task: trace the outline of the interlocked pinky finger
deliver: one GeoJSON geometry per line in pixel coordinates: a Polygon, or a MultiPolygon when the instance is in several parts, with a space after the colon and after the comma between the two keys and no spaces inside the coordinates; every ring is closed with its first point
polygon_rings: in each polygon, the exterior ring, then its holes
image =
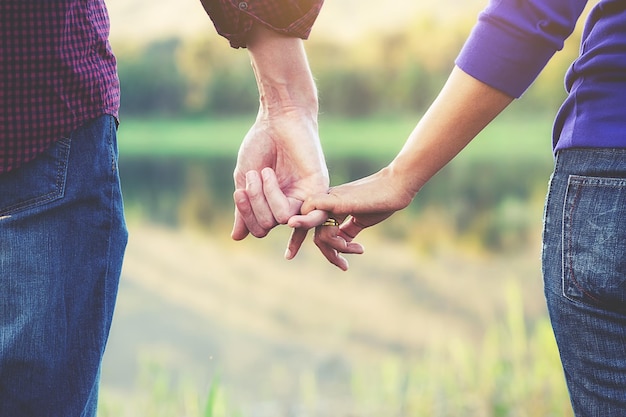
{"type": "Polygon", "coordinates": [[[347,242],[351,242],[365,227],[353,218],[352,216],[349,221],[344,222],[341,226],[340,230],[338,233],[338,235],[343,237],[347,242]]]}

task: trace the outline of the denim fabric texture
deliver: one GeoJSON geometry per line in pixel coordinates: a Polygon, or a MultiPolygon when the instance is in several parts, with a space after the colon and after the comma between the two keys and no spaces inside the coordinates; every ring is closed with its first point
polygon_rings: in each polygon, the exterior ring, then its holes
{"type": "Polygon", "coordinates": [[[0,176],[0,416],[23,417],[93,417],[96,413],[100,366],[111,323],[127,237],[117,163],[116,122],[113,117],[103,116],[78,129],[69,136],[58,141],[42,155],[18,169],[0,176]]]}
{"type": "Polygon", "coordinates": [[[544,218],[543,247],[543,270],[548,308],[557,341],[574,411],[577,417],[613,417],[626,416],[626,149],[608,149],[580,148],[560,151],[557,155],[555,170],[551,179],[544,218]]]}

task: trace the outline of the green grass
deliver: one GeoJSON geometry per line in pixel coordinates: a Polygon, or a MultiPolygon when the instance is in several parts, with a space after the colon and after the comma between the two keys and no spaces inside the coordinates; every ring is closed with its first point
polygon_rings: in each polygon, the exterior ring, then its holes
{"type": "MultiPolygon", "coordinates": [[[[178,119],[157,118],[145,119],[123,119],[119,133],[119,144],[122,155],[156,157],[171,156],[194,157],[235,157],[242,139],[254,120],[254,116],[242,116],[234,118],[178,119]]],[[[418,120],[418,117],[376,117],[364,119],[340,119],[322,115],[320,119],[320,136],[326,155],[331,158],[356,157],[389,160],[399,151],[418,120]]],[[[521,116],[509,112],[501,116],[474,141],[462,155],[462,159],[503,158],[532,158],[551,159],[550,138],[551,116],[521,116]]]]}
{"type": "MultiPolygon", "coordinates": [[[[307,415],[325,417],[323,406],[336,404],[336,415],[370,416],[489,417],[539,416],[546,417],[569,417],[573,416],[552,331],[547,318],[538,319],[531,327],[525,319],[520,286],[511,282],[502,295],[508,308],[504,317],[495,318],[493,324],[485,330],[483,339],[477,343],[451,334],[446,343],[434,343],[423,351],[404,356],[390,355],[369,363],[358,364],[351,368],[349,386],[342,391],[342,398],[325,398],[321,393],[325,390],[313,370],[303,367],[299,385],[293,391],[292,403],[297,404],[307,415]]],[[[138,395],[133,398],[115,399],[105,390],[102,397],[98,417],[124,417],[134,415],[150,417],[243,417],[256,414],[254,405],[237,403],[236,391],[215,377],[208,388],[200,388],[185,380],[177,383],[156,363],[147,363],[138,395]]],[[[291,414],[280,412],[277,404],[272,415],[282,417],[291,414]]]]}
{"type": "Polygon", "coordinates": [[[207,119],[175,119],[161,118],[139,119],[122,119],[118,135],[119,146],[121,155],[128,156],[145,156],[149,157],[176,156],[190,157],[195,156],[235,156],[243,137],[254,120],[254,117],[241,117],[239,118],[207,119]]]}

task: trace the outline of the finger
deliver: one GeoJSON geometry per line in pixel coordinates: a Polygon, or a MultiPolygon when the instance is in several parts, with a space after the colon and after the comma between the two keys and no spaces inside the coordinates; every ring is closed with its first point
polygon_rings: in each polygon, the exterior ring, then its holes
{"type": "Polygon", "coordinates": [[[323,246],[330,248],[340,253],[362,253],[362,245],[355,242],[347,242],[343,237],[339,235],[339,231],[338,227],[330,226],[317,227],[314,238],[314,242],[318,247],[323,246]]]}
{"type": "Polygon", "coordinates": [[[348,269],[349,265],[347,260],[340,254],[340,250],[338,248],[342,250],[346,248],[346,243],[341,237],[337,237],[336,235],[338,228],[333,226],[324,226],[316,228],[314,240],[315,244],[323,255],[330,263],[335,265],[345,272],[348,269]]]}
{"type": "Polygon", "coordinates": [[[349,221],[344,222],[340,227],[340,232],[339,230],[338,235],[344,238],[348,242],[350,242],[366,227],[358,221],[355,217],[350,217],[349,221]]]}
{"type": "Polygon", "coordinates": [[[259,237],[263,237],[277,224],[270,209],[263,192],[263,185],[259,173],[255,171],[250,171],[246,173],[246,194],[250,204],[251,212],[248,216],[244,215],[247,227],[254,236],[259,237]]]}
{"type": "Polygon", "coordinates": [[[331,194],[317,194],[306,199],[303,204],[301,209],[302,213],[307,213],[311,211],[316,209],[325,211],[330,212],[337,212],[336,207],[338,202],[336,196],[331,194]]]}
{"type": "Polygon", "coordinates": [[[235,196],[236,213],[240,214],[235,219],[237,223],[237,229],[232,231],[237,233],[233,235],[233,239],[237,240],[241,240],[246,237],[248,233],[249,233],[256,237],[260,238],[266,236],[270,229],[267,229],[259,225],[248,195],[246,191],[242,190],[236,190],[234,194],[235,196]]]}
{"type": "Polygon", "coordinates": [[[353,237],[344,234],[340,226],[339,228],[331,226],[325,226],[317,228],[321,230],[315,234],[314,241],[317,246],[325,246],[330,247],[340,253],[360,255],[365,252],[365,248],[359,243],[352,241],[353,237]]]}
{"type": "Polygon", "coordinates": [[[335,250],[333,248],[326,246],[322,245],[318,247],[325,258],[332,264],[336,266],[343,271],[347,271],[349,269],[349,265],[348,261],[335,250]]]}
{"type": "Polygon", "coordinates": [[[234,225],[231,233],[231,238],[234,240],[239,241],[244,239],[248,236],[249,232],[248,228],[247,228],[243,219],[236,209],[234,225]]]}
{"type": "Polygon", "coordinates": [[[265,198],[269,208],[276,222],[280,224],[286,224],[291,216],[299,211],[300,204],[293,208],[287,196],[283,192],[273,169],[269,168],[264,168],[261,173],[263,182],[262,187],[265,198]]]}
{"type": "Polygon", "coordinates": [[[365,250],[364,246],[359,243],[355,242],[347,242],[346,240],[346,245],[344,249],[339,252],[341,252],[347,254],[362,254],[366,251],[365,250]]]}
{"type": "Polygon", "coordinates": [[[308,232],[308,229],[297,228],[292,231],[289,241],[287,249],[285,253],[285,259],[290,260],[296,256],[304,241],[308,232]]]}
{"type": "Polygon", "coordinates": [[[248,201],[245,191],[241,190],[236,190],[234,193],[235,208],[233,228],[231,232],[231,238],[235,240],[243,240],[249,233],[249,231],[244,220],[243,212],[251,212],[248,201]]]}
{"type": "Polygon", "coordinates": [[[324,211],[320,210],[314,210],[305,215],[297,215],[293,216],[289,219],[287,223],[290,227],[297,228],[301,228],[310,229],[314,227],[320,226],[323,222],[327,220],[329,214],[324,211]]]}

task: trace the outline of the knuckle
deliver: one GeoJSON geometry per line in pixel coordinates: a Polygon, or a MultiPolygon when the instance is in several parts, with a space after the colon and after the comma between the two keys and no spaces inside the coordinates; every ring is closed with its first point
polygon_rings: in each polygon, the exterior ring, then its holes
{"type": "Polygon", "coordinates": [[[257,199],[263,196],[263,195],[262,191],[256,188],[252,187],[251,187],[246,190],[246,194],[247,193],[249,199],[257,199]]]}
{"type": "Polygon", "coordinates": [[[257,238],[262,238],[268,235],[268,230],[264,230],[258,229],[250,232],[257,238]]]}
{"type": "Polygon", "coordinates": [[[259,219],[259,226],[265,230],[269,230],[275,226],[276,224],[277,223],[273,220],[275,219],[259,219]]]}
{"type": "Polygon", "coordinates": [[[276,222],[279,224],[287,224],[288,221],[291,216],[287,213],[282,211],[280,211],[274,214],[276,222]]]}

